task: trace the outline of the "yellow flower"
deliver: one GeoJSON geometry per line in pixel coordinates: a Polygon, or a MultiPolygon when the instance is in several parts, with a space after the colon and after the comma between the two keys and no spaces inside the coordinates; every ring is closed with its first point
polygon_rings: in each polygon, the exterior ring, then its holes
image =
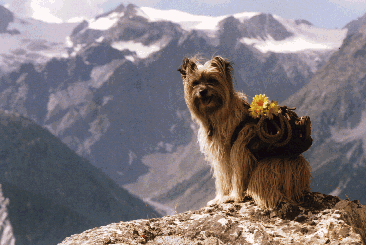
{"type": "Polygon", "coordinates": [[[273,117],[273,115],[277,115],[279,110],[279,106],[277,101],[270,101],[272,102],[268,103],[266,109],[264,110],[264,114],[270,119],[274,118],[273,117]]]}
{"type": "Polygon", "coordinates": [[[252,105],[260,107],[265,107],[268,102],[268,97],[265,97],[265,94],[258,94],[260,95],[255,95],[254,99],[253,97],[252,105]]]}
{"type": "Polygon", "coordinates": [[[257,118],[261,116],[262,114],[263,109],[260,107],[253,107],[251,106],[249,110],[250,111],[250,115],[254,118],[257,118]]]}
{"type": "Polygon", "coordinates": [[[264,115],[264,109],[268,108],[267,107],[268,102],[268,98],[264,96],[266,95],[264,94],[258,94],[260,95],[255,95],[249,109],[250,113],[250,115],[254,118],[258,118],[264,115]]]}

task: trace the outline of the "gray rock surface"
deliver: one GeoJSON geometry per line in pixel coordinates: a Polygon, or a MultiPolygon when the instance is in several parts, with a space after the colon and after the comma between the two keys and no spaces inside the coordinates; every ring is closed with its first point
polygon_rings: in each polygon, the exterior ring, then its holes
{"type": "Polygon", "coordinates": [[[101,227],[88,230],[80,234],[73,235],[65,239],[61,244],[185,244],[310,244],[365,244],[366,220],[366,206],[361,204],[357,201],[342,200],[338,197],[312,192],[305,195],[303,203],[299,205],[293,205],[285,203],[279,204],[278,208],[272,211],[260,209],[248,196],[242,203],[229,203],[207,207],[194,211],[190,211],[161,218],[145,219],[116,223],[101,227]]]}
{"type": "Polygon", "coordinates": [[[15,238],[13,233],[13,229],[9,219],[8,212],[9,199],[4,197],[3,195],[2,188],[2,184],[0,184],[0,245],[14,245],[15,243],[15,238]]]}

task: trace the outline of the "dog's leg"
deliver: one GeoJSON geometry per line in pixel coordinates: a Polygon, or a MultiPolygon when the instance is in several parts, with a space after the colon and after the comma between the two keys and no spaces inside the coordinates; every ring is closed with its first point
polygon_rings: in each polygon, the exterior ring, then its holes
{"type": "Polygon", "coordinates": [[[212,200],[207,203],[207,205],[219,204],[228,201],[228,197],[231,187],[231,175],[232,171],[231,170],[228,162],[226,162],[222,161],[221,163],[217,162],[219,163],[214,162],[214,171],[213,175],[215,179],[216,193],[216,197],[212,200]]]}
{"type": "Polygon", "coordinates": [[[244,198],[244,193],[247,189],[253,167],[255,166],[257,161],[247,147],[248,143],[254,134],[254,130],[252,125],[248,125],[241,131],[237,139],[234,143],[230,151],[230,162],[232,170],[231,181],[231,188],[229,196],[225,200],[239,202],[244,198]]]}
{"type": "Polygon", "coordinates": [[[252,155],[248,149],[243,145],[239,144],[233,146],[231,153],[231,164],[233,168],[232,179],[232,188],[229,197],[231,201],[239,202],[243,199],[244,193],[247,189],[250,177],[251,171],[255,161],[252,157],[252,155]]]}

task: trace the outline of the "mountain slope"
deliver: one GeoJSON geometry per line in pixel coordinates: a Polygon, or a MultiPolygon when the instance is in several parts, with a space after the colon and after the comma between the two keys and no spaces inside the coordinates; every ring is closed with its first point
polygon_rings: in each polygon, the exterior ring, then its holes
{"type": "Polygon", "coordinates": [[[19,18],[16,13],[13,13],[4,7],[0,5],[0,17],[1,21],[0,26],[0,71],[8,72],[17,68],[20,64],[30,62],[42,63],[47,61],[54,57],[63,57],[67,56],[67,48],[65,45],[66,38],[72,31],[76,27],[78,23],[62,23],[58,24],[54,23],[47,23],[29,18],[19,18]]]}
{"type": "Polygon", "coordinates": [[[283,104],[295,106],[300,113],[311,117],[313,127],[312,134],[314,142],[307,155],[312,165],[314,180],[314,190],[335,195],[346,196],[352,199],[358,199],[363,203],[365,199],[366,178],[365,174],[366,162],[365,156],[366,152],[366,92],[366,35],[365,26],[362,26],[359,31],[347,37],[338,51],[330,59],[328,63],[317,72],[309,84],[290,98],[283,104]]]}
{"type": "Polygon", "coordinates": [[[58,242],[64,237],[76,232],[110,223],[148,217],[156,217],[160,215],[138,199],[119,187],[102,172],[77,155],[64,144],[45,129],[41,128],[28,119],[4,112],[0,112],[0,134],[3,140],[0,144],[0,183],[2,184],[4,196],[10,198],[9,217],[12,224],[17,244],[53,244],[58,242]]]}

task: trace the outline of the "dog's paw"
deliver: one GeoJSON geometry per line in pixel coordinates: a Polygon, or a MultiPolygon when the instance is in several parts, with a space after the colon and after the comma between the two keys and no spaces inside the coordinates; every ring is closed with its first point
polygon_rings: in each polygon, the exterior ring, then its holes
{"type": "Polygon", "coordinates": [[[219,204],[220,204],[220,198],[216,198],[218,197],[214,198],[214,199],[209,201],[207,204],[207,206],[213,206],[219,204]]]}
{"type": "Polygon", "coordinates": [[[223,203],[234,202],[241,202],[243,200],[241,196],[234,194],[229,194],[231,195],[218,196],[212,200],[207,203],[207,206],[211,206],[223,203]]]}
{"type": "Polygon", "coordinates": [[[220,200],[220,203],[225,203],[232,202],[233,201],[233,197],[229,195],[225,195],[227,196],[223,196],[220,200]]]}
{"type": "Polygon", "coordinates": [[[240,195],[236,193],[237,194],[230,194],[231,201],[233,201],[237,203],[241,202],[243,200],[243,196],[240,195]]]}
{"type": "Polygon", "coordinates": [[[242,197],[240,195],[236,194],[231,194],[227,196],[223,196],[221,199],[221,203],[235,202],[237,203],[242,201],[242,197]]]}

